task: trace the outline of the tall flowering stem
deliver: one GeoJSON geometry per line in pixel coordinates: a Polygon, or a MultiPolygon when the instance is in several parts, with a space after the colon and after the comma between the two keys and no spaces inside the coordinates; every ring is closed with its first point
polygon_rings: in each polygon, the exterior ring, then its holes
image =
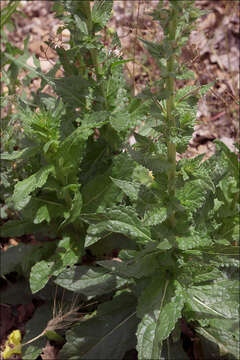
{"type": "MultiPolygon", "coordinates": [[[[174,113],[174,90],[175,80],[172,74],[174,73],[175,54],[173,50],[167,61],[167,71],[166,88],[170,95],[167,99],[166,103],[167,113],[167,124],[169,136],[168,147],[168,160],[172,165],[171,169],[168,172],[168,192],[170,197],[175,196],[175,187],[176,165],[176,145],[171,141],[171,137],[172,129],[175,129],[176,123],[174,113]]],[[[173,6],[172,9],[172,15],[168,24],[169,43],[174,46],[176,34],[177,21],[178,11],[177,7],[173,6]]],[[[174,213],[170,217],[170,223],[174,226],[175,222],[174,213]]]]}

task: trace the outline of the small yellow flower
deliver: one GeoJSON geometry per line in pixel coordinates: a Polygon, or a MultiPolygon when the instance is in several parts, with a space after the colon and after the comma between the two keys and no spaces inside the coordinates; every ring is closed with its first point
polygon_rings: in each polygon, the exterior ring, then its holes
{"type": "Polygon", "coordinates": [[[14,354],[21,354],[21,334],[20,330],[14,330],[8,337],[8,339],[5,344],[5,349],[2,354],[3,358],[4,359],[8,359],[14,354]]]}
{"type": "Polygon", "coordinates": [[[149,171],[149,175],[154,181],[154,175],[153,177],[152,171],[149,171]]]}

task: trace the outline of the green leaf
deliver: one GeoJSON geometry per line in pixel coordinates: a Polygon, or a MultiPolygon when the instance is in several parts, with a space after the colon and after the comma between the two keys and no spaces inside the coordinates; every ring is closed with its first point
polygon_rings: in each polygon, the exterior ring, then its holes
{"type": "Polygon", "coordinates": [[[239,321],[238,319],[234,321],[230,320],[218,319],[210,319],[207,327],[198,326],[195,328],[197,333],[203,336],[214,343],[218,345],[221,355],[231,354],[238,359],[240,354],[239,353],[239,321]]]}
{"type": "Polygon", "coordinates": [[[153,208],[149,210],[148,210],[145,212],[143,221],[144,225],[150,226],[154,226],[160,224],[167,219],[167,209],[165,208],[153,208]]]}
{"type": "Polygon", "coordinates": [[[78,249],[72,248],[71,241],[71,237],[66,236],[61,240],[60,240],[54,254],[47,260],[42,260],[34,265],[31,270],[30,277],[30,286],[33,293],[37,292],[45,286],[49,280],[51,276],[58,276],[61,272],[65,270],[67,266],[72,266],[78,261],[81,254],[78,249]]]}
{"type": "MultiPolygon", "coordinates": [[[[23,343],[27,342],[41,334],[46,327],[48,322],[52,316],[52,310],[50,304],[46,302],[46,304],[39,306],[34,313],[32,317],[25,325],[25,334],[23,339],[23,343]]],[[[28,345],[23,347],[23,354],[22,356],[23,360],[33,360],[37,359],[40,354],[46,343],[46,338],[43,336],[38,339],[32,343],[28,345]]]]}
{"type": "Polygon", "coordinates": [[[67,269],[60,274],[55,280],[54,282],[62,287],[71,291],[85,295],[87,298],[89,300],[95,297],[111,292],[115,289],[123,285],[124,281],[112,274],[107,270],[99,267],[82,265],[83,266],[76,266],[71,269],[67,269]]]}
{"type": "Polygon", "coordinates": [[[88,35],[88,30],[86,22],[82,21],[80,17],[78,15],[74,14],[74,18],[76,26],[83,34],[88,35]]]}
{"type": "Polygon", "coordinates": [[[11,153],[3,152],[1,155],[1,159],[4,160],[13,160],[29,158],[33,156],[39,151],[39,147],[37,146],[35,147],[24,148],[23,150],[18,151],[14,151],[11,153]]]}
{"type": "Polygon", "coordinates": [[[64,338],[55,331],[53,330],[48,330],[45,332],[45,336],[49,339],[47,340],[53,341],[57,344],[59,345],[63,345],[65,342],[64,338]]]}
{"type": "Polygon", "coordinates": [[[101,27],[101,28],[105,26],[111,15],[112,8],[113,4],[113,0],[100,0],[96,2],[94,2],[94,5],[92,9],[92,19],[93,23],[99,24],[101,27]]]}
{"type": "Polygon", "coordinates": [[[178,245],[179,249],[184,250],[196,248],[209,246],[212,244],[212,240],[206,236],[204,237],[202,237],[197,234],[191,234],[191,236],[181,237],[176,237],[176,242],[178,245]]]}
{"type": "Polygon", "coordinates": [[[99,305],[96,316],[84,321],[78,323],[70,330],[66,334],[66,342],[59,354],[59,360],[94,359],[105,360],[122,359],[125,353],[129,350],[135,347],[136,340],[135,335],[138,320],[137,320],[135,311],[136,305],[136,301],[135,297],[128,293],[122,293],[121,295],[115,296],[112,300],[101,305],[99,305]]]}
{"type": "Polygon", "coordinates": [[[189,307],[192,311],[196,313],[196,317],[201,315],[201,319],[205,314],[205,318],[212,317],[231,319],[238,319],[238,297],[239,285],[238,281],[224,280],[216,280],[215,282],[209,285],[205,285],[193,286],[187,290],[188,296],[187,303],[189,307]]]}
{"type": "Polygon", "coordinates": [[[206,200],[207,189],[202,180],[192,180],[194,181],[189,181],[185,183],[185,184],[182,189],[177,189],[176,194],[177,198],[181,201],[181,204],[187,208],[190,212],[194,212],[202,206],[206,200]]]}
{"type": "Polygon", "coordinates": [[[44,79],[48,84],[53,85],[54,85],[54,83],[51,78],[46,75],[40,71],[35,70],[35,68],[31,66],[27,65],[26,61],[29,55],[27,54],[26,54],[22,57],[16,58],[8,53],[5,52],[4,55],[5,56],[15,64],[27,70],[30,70],[32,74],[36,77],[44,79]]]}
{"type": "Polygon", "coordinates": [[[45,205],[44,205],[40,207],[39,208],[37,211],[36,215],[34,219],[34,224],[38,224],[44,221],[50,222],[50,215],[48,209],[49,208],[45,205]]]}
{"type": "Polygon", "coordinates": [[[110,207],[116,202],[121,201],[123,195],[117,191],[117,188],[110,179],[109,174],[111,173],[108,171],[103,174],[97,175],[84,186],[82,190],[84,207],[83,208],[83,212],[87,212],[104,211],[105,207],[110,207]]]}
{"type": "Polygon", "coordinates": [[[49,281],[50,275],[53,271],[54,263],[54,261],[52,261],[42,260],[34,265],[31,270],[30,277],[30,286],[32,293],[35,293],[42,289],[47,283],[49,281]]]}
{"type": "Polygon", "coordinates": [[[19,245],[10,247],[5,251],[1,251],[0,254],[0,272],[1,276],[9,273],[13,271],[18,264],[20,264],[28,252],[29,253],[32,249],[32,245],[19,244],[19,245]]]}
{"type": "Polygon", "coordinates": [[[28,220],[10,220],[8,221],[2,225],[1,230],[0,232],[2,237],[6,237],[21,236],[25,234],[30,234],[40,231],[38,230],[42,230],[43,226],[41,225],[37,225],[32,223],[28,220]]]}
{"type": "Polygon", "coordinates": [[[151,276],[159,267],[159,259],[163,256],[163,252],[171,248],[171,246],[168,241],[164,241],[160,243],[151,243],[144,249],[140,251],[130,250],[124,251],[124,250],[119,253],[119,257],[122,261],[111,260],[99,261],[97,263],[107,269],[112,273],[116,274],[124,278],[134,278],[139,279],[143,277],[151,276]]]}
{"type": "Polygon", "coordinates": [[[75,130],[68,136],[62,141],[59,147],[59,155],[62,155],[64,165],[66,165],[66,171],[70,172],[70,169],[74,169],[71,171],[75,174],[78,170],[78,168],[83,156],[86,145],[86,141],[90,135],[94,132],[93,128],[90,126],[80,126],[75,130]]]}
{"type": "Polygon", "coordinates": [[[147,243],[150,241],[152,241],[150,231],[148,227],[144,226],[135,213],[135,211],[130,208],[123,208],[121,209],[113,209],[107,214],[102,213],[96,214],[90,215],[92,214],[81,216],[86,222],[96,224],[95,227],[91,227],[91,235],[97,235],[102,233],[105,231],[110,232],[120,233],[134,239],[139,243],[147,243]]]}
{"type": "Polygon", "coordinates": [[[73,187],[72,188],[73,193],[74,191],[74,195],[72,201],[71,208],[65,217],[65,220],[61,223],[61,227],[65,225],[70,223],[74,223],[79,217],[81,213],[82,205],[82,196],[79,190],[78,189],[78,185],[72,184],[70,185],[68,185],[67,188],[73,187]]]}
{"type": "Polygon", "coordinates": [[[165,50],[162,44],[158,43],[151,42],[143,39],[139,39],[144,43],[145,47],[149,52],[156,60],[160,60],[161,57],[165,57],[166,55],[165,50]]]}
{"type": "Polygon", "coordinates": [[[113,62],[111,65],[111,67],[112,69],[117,66],[122,64],[126,64],[125,63],[134,61],[134,59],[124,59],[126,60],[121,60],[113,62]]]}
{"type": "Polygon", "coordinates": [[[175,284],[166,278],[166,274],[163,273],[156,275],[152,278],[150,283],[144,290],[138,301],[137,314],[142,319],[138,327],[137,334],[138,344],[137,342],[138,359],[159,359],[161,355],[163,340],[167,339],[170,334],[175,327],[177,321],[181,316],[182,309],[184,304],[184,298],[181,289],[178,290],[179,294],[175,294],[175,284]]]}
{"type": "Polygon", "coordinates": [[[233,256],[238,256],[240,252],[240,247],[238,246],[228,245],[214,244],[214,246],[203,248],[202,251],[206,254],[220,255],[233,256]]]}
{"type": "Polygon", "coordinates": [[[75,108],[78,107],[85,106],[86,97],[89,95],[90,88],[94,86],[94,82],[89,80],[84,79],[81,75],[77,76],[66,77],[54,79],[55,86],[55,90],[58,96],[59,95],[67,105],[75,108]]]}
{"type": "Polygon", "coordinates": [[[11,2],[7,4],[4,8],[1,9],[1,23],[0,21],[1,31],[3,28],[3,26],[9,22],[11,17],[14,13],[16,10],[19,3],[18,1],[11,1],[11,2]]]}
{"type": "Polygon", "coordinates": [[[111,177],[111,180],[132,200],[137,200],[138,198],[138,193],[140,189],[140,184],[136,182],[132,182],[123,180],[115,179],[111,177]]]}
{"type": "Polygon", "coordinates": [[[82,250],[81,250],[80,246],[76,245],[76,246],[72,245],[70,236],[66,236],[61,240],[59,242],[57,248],[54,255],[50,259],[54,261],[54,266],[52,270],[52,274],[55,276],[59,275],[66,267],[70,267],[72,266],[78,261],[82,254],[82,250]]]}
{"type": "Polygon", "coordinates": [[[219,148],[223,151],[228,160],[229,160],[228,163],[232,172],[232,173],[237,180],[239,180],[239,162],[238,155],[230,150],[222,141],[215,140],[215,142],[219,148]]]}
{"type": "Polygon", "coordinates": [[[18,182],[15,186],[13,195],[12,197],[14,204],[16,210],[20,210],[26,206],[30,199],[30,196],[29,196],[32,192],[38,188],[40,188],[45,184],[47,180],[49,175],[54,172],[54,166],[52,165],[47,165],[41,169],[37,172],[26,179],[18,182]]]}
{"type": "Polygon", "coordinates": [[[141,165],[145,167],[151,171],[153,171],[154,174],[167,172],[168,170],[172,168],[172,164],[167,160],[166,160],[165,156],[161,155],[150,155],[143,151],[135,151],[128,146],[127,148],[133,160],[134,160],[141,165]]]}

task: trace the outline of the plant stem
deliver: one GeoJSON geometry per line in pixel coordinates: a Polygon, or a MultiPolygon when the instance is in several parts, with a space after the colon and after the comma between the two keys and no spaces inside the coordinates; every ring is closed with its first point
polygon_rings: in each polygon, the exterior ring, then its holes
{"type": "MultiPolygon", "coordinates": [[[[167,66],[168,76],[166,80],[166,87],[170,94],[166,102],[167,112],[167,118],[168,132],[170,136],[172,134],[172,130],[176,125],[175,118],[173,113],[174,109],[174,88],[175,82],[172,74],[174,70],[175,56],[173,53],[167,60],[167,66]]],[[[175,194],[175,187],[176,165],[176,147],[174,143],[169,138],[168,145],[168,161],[172,164],[172,168],[168,172],[168,191],[169,197],[173,197],[175,194]]],[[[168,25],[169,35],[169,41],[174,42],[176,34],[177,13],[177,9],[172,5],[172,14],[171,19],[168,25]]],[[[173,227],[175,223],[175,216],[173,212],[170,217],[170,222],[173,227]]]]}
{"type": "MultiPolygon", "coordinates": [[[[83,1],[83,5],[85,14],[87,20],[87,24],[89,35],[94,35],[93,32],[93,27],[91,11],[90,1],[89,0],[87,1],[83,1]]],[[[97,58],[97,49],[90,49],[91,59],[92,57],[92,62],[94,66],[96,71],[96,75],[97,79],[99,79],[100,73],[100,69],[97,58]]]]}

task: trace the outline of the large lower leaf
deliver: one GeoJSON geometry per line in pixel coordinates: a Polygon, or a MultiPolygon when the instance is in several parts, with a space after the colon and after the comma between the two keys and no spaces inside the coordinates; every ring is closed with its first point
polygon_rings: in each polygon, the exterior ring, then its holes
{"type": "MultiPolygon", "coordinates": [[[[116,274],[124,278],[134,278],[139,279],[143,277],[150,276],[154,273],[159,266],[159,259],[162,255],[160,250],[156,249],[156,244],[152,244],[154,245],[138,252],[134,250],[127,251],[128,255],[127,253],[128,258],[123,259],[123,261],[112,260],[98,261],[98,264],[109,270],[112,273],[116,274]]],[[[120,255],[121,258],[121,252],[120,255]]]]}
{"type": "Polygon", "coordinates": [[[23,150],[15,151],[11,152],[13,153],[9,153],[5,152],[1,154],[1,160],[11,160],[9,161],[20,159],[24,159],[29,158],[35,155],[40,150],[39,146],[34,146],[36,147],[30,147],[24,148],[23,150]]]}
{"type": "Polygon", "coordinates": [[[196,330],[197,332],[212,342],[218,345],[221,355],[224,355],[229,353],[233,355],[238,359],[240,354],[239,351],[239,321],[237,318],[235,321],[222,319],[211,319],[207,327],[197,327],[196,330]]]}
{"type": "Polygon", "coordinates": [[[94,81],[87,80],[80,76],[73,76],[69,77],[65,77],[59,78],[54,79],[55,86],[54,87],[56,92],[63,100],[66,103],[70,106],[74,107],[84,106],[85,104],[86,98],[89,94],[90,88],[94,86],[94,81]]]}
{"type": "Polygon", "coordinates": [[[74,265],[78,261],[80,254],[74,249],[72,249],[70,237],[66,237],[59,241],[55,254],[51,256],[48,260],[42,260],[34,265],[31,270],[30,277],[30,283],[31,291],[34,293],[42,289],[47,283],[52,275],[56,276],[60,274],[66,267],[74,265]]]}
{"type": "Polygon", "coordinates": [[[91,224],[94,224],[95,226],[91,228],[91,234],[89,228],[88,231],[89,235],[96,236],[105,232],[110,234],[111,232],[120,233],[133,239],[140,243],[147,243],[152,240],[150,231],[148,227],[143,225],[142,221],[138,217],[134,210],[129,207],[118,207],[109,211],[105,213],[82,215],[83,220],[91,224]]]}
{"type": "Polygon", "coordinates": [[[43,225],[31,223],[29,220],[10,220],[8,221],[2,225],[0,233],[2,237],[8,237],[21,236],[25,234],[31,234],[35,232],[39,231],[43,229],[43,225]]]}
{"type": "Polygon", "coordinates": [[[138,199],[138,194],[140,187],[141,184],[137,183],[138,182],[133,182],[111,178],[112,181],[133,201],[138,199]]]}
{"type": "Polygon", "coordinates": [[[197,318],[209,318],[213,317],[217,318],[236,319],[238,318],[238,303],[239,283],[238,281],[224,280],[219,280],[209,285],[205,285],[193,286],[188,290],[188,296],[187,303],[189,308],[195,313],[197,318]]]}
{"type": "Polygon", "coordinates": [[[29,202],[30,198],[30,194],[35,190],[42,187],[46,182],[48,178],[49,174],[54,172],[54,167],[53,165],[49,165],[44,167],[34,174],[27,178],[23,180],[18,182],[15,186],[14,192],[12,197],[14,204],[16,210],[20,210],[29,202]]]}
{"type": "Polygon", "coordinates": [[[29,251],[31,251],[33,247],[32,245],[18,244],[20,245],[9,247],[6,252],[1,251],[0,254],[0,274],[1,276],[5,274],[9,273],[14,270],[17,265],[22,262],[23,259],[29,251]]]}
{"type": "Polygon", "coordinates": [[[194,180],[186,182],[182,189],[177,189],[176,194],[177,198],[180,200],[181,204],[185,206],[190,212],[194,212],[202,206],[206,200],[207,191],[207,187],[205,183],[202,180],[198,179],[199,180],[194,180]]]}
{"type": "Polygon", "coordinates": [[[83,194],[84,206],[83,211],[88,212],[103,211],[105,207],[110,207],[115,202],[119,202],[122,200],[123,194],[120,193],[117,188],[110,179],[109,174],[111,173],[108,171],[103,174],[98,175],[94,177],[91,181],[89,181],[87,185],[83,187],[83,194]]]}
{"type": "Polygon", "coordinates": [[[191,236],[176,237],[176,242],[179,248],[183,250],[191,249],[196,248],[207,246],[208,246],[212,244],[212,240],[210,239],[206,236],[204,237],[197,234],[191,234],[191,236]]]}
{"type": "MultiPolygon", "coordinates": [[[[41,334],[46,327],[48,322],[51,318],[52,314],[52,310],[50,304],[46,304],[41,306],[34,312],[33,317],[29,320],[25,326],[25,335],[23,339],[23,344],[26,343],[41,334]]],[[[42,336],[35,341],[29,344],[30,345],[23,346],[23,353],[22,358],[25,360],[33,360],[37,359],[46,343],[46,338],[42,336]]]]}
{"type": "Polygon", "coordinates": [[[80,322],[66,333],[66,343],[59,354],[59,360],[77,360],[81,359],[104,360],[122,359],[126,351],[135,347],[136,343],[135,333],[138,321],[136,317],[136,298],[128,293],[122,293],[121,295],[117,296],[110,301],[99,306],[97,311],[97,315],[88,320],[80,322]]]}
{"type": "Polygon", "coordinates": [[[80,266],[76,266],[71,269],[67,269],[64,271],[56,278],[55,283],[60,286],[71,291],[82,294],[86,296],[88,300],[95,297],[111,292],[115,289],[123,285],[127,281],[122,280],[109,272],[109,270],[94,266],[89,266],[84,265],[80,266]]]}
{"type": "Polygon", "coordinates": [[[167,339],[170,334],[175,327],[177,321],[181,316],[182,309],[184,304],[184,297],[179,286],[179,294],[176,294],[175,288],[177,284],[172,281],[167,279],[166,274],[162,273],[163,274],[156,274],[152,279],[149,285],[144,290],[139,299],[137,310],[138,316],[142,318],[137,331],[137,341],[138,359],[160,359],[162,348],[162,344],[163,340],[167,339]]]}

